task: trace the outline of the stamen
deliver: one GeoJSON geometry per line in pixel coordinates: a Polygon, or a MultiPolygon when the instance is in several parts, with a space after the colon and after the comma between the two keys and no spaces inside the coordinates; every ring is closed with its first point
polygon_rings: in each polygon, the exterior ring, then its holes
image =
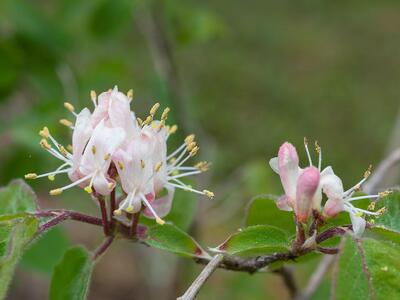
{"type": "Polygon", "coordinates": [[[318,154],[318,170],[321,171],[322,159],[322,151],[320,145],[319,146],[318,141],[315,141],[315,149],[318,154]]]}
{"type": "Polygon", "coordinates": [[[118,210],[114,210],[113,213],[115,216],[121,216],[122,214],[122,210],[120,209],[116,209],[118,210]]]}
{"type": "Polygon", "coordinates": [[[169,135],[176,133],[176,132],[178,128],[178,126],[176,125],[172,125],[169,129],[168,134],[169,132],[169,135]]]}
{"type": "Polygon", "coordinates": [[[60,188],[56,189],[54,189],[50,191],[50,195],[55,196],[59,195],[64,191],[60,188]]]}
{"type": "Polygon", "coordinates": [[[93,155],[97,154],[96,153],[96,147],[97,146],[93,145],[91,150],[92,150],[93,155]]]}
{"type": "Polygon", "coordinates": [[[151,205],[143,194],[140,194],[140,196],[142,199],[147,208],[149,208],[149,209],[153,215],[156,219],[156,222],[161,225],[164,225],[165,223],[165,221],[160,218],[151,205]]]}
{"type": "Polygon", "coordinates": [[[313,165],[312,162],[311,156],[308,148],[308,141],[306,137],[304,137],[304,144],[306,152],[308,159],[310,167],[311,166],[313,165]]]}
{"type": "Polygon", "coordinates": [[[72,145],[68,144],[70,145],[67,145],[67,150],[72,153],[73,152],[73,148],[72,145]]]}
{"type": "Polygon", "coordinates": [[[143,169],[145,168],[145,164],[144,160],[141,159],[140,162],[142,170],[143,169]]]}
{"type": "Polygon", "coordinates": [[[29,173],[24,176],[26,180],[27,179],[36,179],[37,178],[37,174],[35,173],[29,173]]]}
{"type": "Polygon", "coordinates": [[[391,194],[392,193],[394,192],[389,190],[387,191],[381,192],[378,194],[380,199],[381,198],[382,198],[387,196],[391,194]]]}
{"type": "Polygon", "coordinates": [[[43,138],[49,138],[50,132],[49,134],[49,129],[47,127],[43,127],[43,129],[39,131],[39,135],[43,138]]]}
{"type": "Polygon", "coordinates": [[[140,127],[144,126],[143,125],[143,120],[141,118],[137,117],[137,121],[140,127]]]}
{"type": "Polygon", "coordinates": [[[186,145],[187,145],[193,142],[195,138],[195,135],[193,134],[189,135],[185,138],[184,142],[185,140],[186,145]]]}
{"type": "Polygon", "coordinates": [[[374,211],[375,209],[376,202],[371,202],[368,207],[367,209],[371,211],[374,211]]]}
{"type": "Polygon", "coordinates": [[[117,162],[119,169],[123,170],[124,168],[124,164],[120,161],[118,161],[118,164],[117,162]]]}
{"type": "Polygon", "coordinates": [[[148,125],[149,124],[153,121],[153,117],[150,115],[142,122],[142,126],[148,125]]]}
{"type": "Polygon", "coordinates": [[[191,142],[191,143],[187,145],[187,151],[192,151],[196,146],[196,142],[191,142]]]}
{"type": "Polygon", "coordinates": [[[190,152],[190,156],[192,156],[192,157],[196,155],[199,149],[198,145],[197,147],[196,145],[190,152]]]}
{"type": "Polygon", "coordinates": [[[106,161],[110,159],[111,155],[112,154],[108,153],[104,156],[104,160],[106,161]]]}
{"type": "Polygon", "coordinates": [[[159,172],[162,166],[163,162],[161,161],[159,162],[155,165],[154,170],[155,172],[159,172]]]}
{"type": "Polygon", "coordinates": [[[51,149],[51,145],[48,143],[46,139],[41,139],[40,144],[44,149],[49,150],[51,149]]]}
{"type": "Polygon", "coordinates": [[[75,109],[73,105],[68,102],[64,102],[64,107],[69,111],[72,113],[74,113],[75,109]]]}
{"type": "Polygon", "coordinates": [[[203,190],[203,192],[208,198],[213,199],[215,195],[214,194],[213,192],[207,190],[203,190]]]}
{"type": "Polygon", "coordinates": [[[97,101],[96,103],[97,96],[96,92],[93,90],[91,90],[90,93],[90,97],[95,107],[97,107],[97,101]]]}
{"type": "Polygon", "coordinates": [[[368,169],[366,170],[364,174],[364,178],[366,179],[370,176],[372,169],[372,165],[369,165],[368,169]]]}
{"type": "Polygon", "coordinates": [[[203,161],[198,163],[193,167],[195,168],[201,171],[201,172],[205,172],[209,170],[210,163],[207,162],[207,161],[203,161]]]}

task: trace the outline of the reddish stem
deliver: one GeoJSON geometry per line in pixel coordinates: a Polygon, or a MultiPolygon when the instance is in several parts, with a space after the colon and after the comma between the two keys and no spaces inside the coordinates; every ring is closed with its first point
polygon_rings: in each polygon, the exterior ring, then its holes
{"type": "Polygon", "coordinates": [[[132,215],[132,223],[130,229],[130,236],[135,237],[136,237],[137,229],[138,224],[140,215],[140,211],[132,215]]]}
{"type": "Polygon", "coordinates": [[[107,237],[110,233],[110,229],[108,220],[107,215],[107,210],[104,198],[98,195],[97,197],[96,197],[99,203],[101,211],[102,218],[102,222],[104,233],[107,237]]]}
{"type": "Polygon", "coordinates": [[[95,250],[93,254],[92,259],[94,261],[98,258],[103,254],[104,254],[107,249],[109,248],[112,243],[114,239],[114,236],[107,236],[104,240],[102,244],[95,250]]]}
{"type": "Polygon", "coordinates": [[[113,214],[116,209],[116,192],[115,188],[114,188],[111,193],[110,196],[110,222],[113,223],[114,223],[113,214]]]}

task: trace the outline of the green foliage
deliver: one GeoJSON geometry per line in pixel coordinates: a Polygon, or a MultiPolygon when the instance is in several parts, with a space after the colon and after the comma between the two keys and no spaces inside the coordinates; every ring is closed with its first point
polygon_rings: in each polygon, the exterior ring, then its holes
{"type": "Polygon", "coordinates": [[[172,205],[172,209],[166,217],[165,220],[172,223],[183,230],[188,230],[194,219],[196,211],[197,206],[197,202],[196,195],[176,188],[172,205]]]}
{"type": "Polygon", "coordinates": [[[263,225],[254,226],[248,227],[232,235],[222,244],[215,248],[216,251],[226,253],[231,255],[246,256],[267,255],[276,252],[285,252],[289,250],[290,244],[288,234],[284,231],[272,226],[263,225]]]}
{"type": "Polygon", "coordinates": [[[93,267],[93,262],[89,253],[82,247],[77,246],[69,249],[65,254],[61,262],[55,267],[50,286],[49,299],[52,300],[79,300],[86,299],[88,292],[89,284],[93,267]]]}
{"type": "Polygon", "coordinates": [[[383,227],[392,231],[400,233],[400,191],[395,191],[382,199],[377,203],[376,208],[377,209],[384,207],[386,208],[386,212],[381,216],[377,218],[375,222],[376,226],[383,227]]]}
{"type": "Polygon", "coordinates": [[[34,236],[38,228],[38,221],[34,217],[19,214],[12,216],[1,216],[0,219],[0,299],[4,298],[6,294],[8,286],[13,276],[15,268],[25,248],[34,236]]]}
{"type": "Polygon", "coordinates": [[[47,275],[51,274],[55,265],[60,261],[64,253],[69,247],[70,243],[62,227],[56,227],[46,232],[31,245],[24,254],[21,261],[22,266],[35,270],[47,275]]]}
{"type": "Polygon", "coordinates": [[[152,247],[171,252],[180,255],[188,257],[207,257],[207,254],[195,240],[183,231],[177,227],[172,224],[167,223],[163,225],[156,225],[148,228],[147,235],[143,242],[152,247]]]}
{"type": "Polygon", "coordinates": [[[8,186],[0,188],[0,215],[9,215],[18,213],[31,212],[36,211],[36,197],[34,193],[30,187],[22,180],[13,180],[8,186]]]}
{"type": "Polygon", "coordinates": [[[336,278],[334,278],[336,299],[361,299],[398,299],[400,295],[400,263],[398,259],[398,255],[400,248],[393,243],[380,241],[368,238],[361,241],[354,241],[351,237],[346,237],[343,243],[337,266],[336,274],[336,278]]]}
{"type": "Polygon", "coordinates": [[[252,199],[247,208],[247,213],[245,223],[246,226],[261,225],[268,225],[275,226],[292,234],[296,233],[295,232],[295,226],[293,213],[283,211],[278,209],[275,203],[277,196],[269,195],[260,195],[252,199]]]}

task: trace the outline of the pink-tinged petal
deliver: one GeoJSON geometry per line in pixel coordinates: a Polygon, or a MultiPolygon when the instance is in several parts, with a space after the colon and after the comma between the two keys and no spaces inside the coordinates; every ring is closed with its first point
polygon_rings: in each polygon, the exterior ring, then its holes
{"type": "Polygon", "coordinates": [[[93,179],[93,187],[97,193],[102,194],[100,195],[106,196],[110,194],[112,190],[112,188],[110,188],[109,183],[113,183],[107,180],[103,173],[97,173],[93,179]]]}
{"type": "Polygon", "coordinates": [[[98,97],[98,104],[94,111],[93,112],[92,116],[91,121],[93,128],[97,126],[101,121],[107,119],[108,117],[108,113],[109,103],[112,91],[110,89],[109,91],[101,93],[98,97]]]}
{"type": "Polygon", "coordinates": [[[364,218],[361,217],[354,214],[355,213],[350,213],[351,223],[352,221],[353,232],[355,237],[360,238],[362,235],[364,231],[366,226],[366,222],[364,218]]]}
{"type": "Polygon", "coordinates": [[[286,211],[292,211],[293,209],[293,203],[291,203],[290,199],[285,195],[284,195],[280,197],[276,202],[277,207],[281,210],[286,211]]]}
{"type": "MultiPolygon", "coordinates": [[[[153,208],[159,216],[161,218],[167,215],[170,211],[172,206],[172,202],[174,194],[174,188],[166,188],[167,190],[167,195],[164,196],[160,198],[153,200],[149,200],[149,198],[147,198],[152,206],[153,208]]],[[[146,208],[143,212],[146,217],[155,219],[154,218],[154,217],[148,208],[146,208]]]]}
{"type": "Polygon", "coordinates": [[[313,199],[319,185],[320,177],[320,173],[318,169],[312,166],[304,169],[304,170],[298,179],[297,185],[297,189],[295,207],[295,213],[298,221],[302,222],[306,222],[308,218],[311,213],[313,204],[313,199]]]}
{"type": "Polygon", "coordinates": [[[340,178],[334,174],[328,174],[330,175],[325,175],[321,176],[320,186],[322,187],[322,191],[325,193],[329,200],[330,199],[341,199],[344,192],[343,185],[343,184],[340,178]]]}
{"type": "Polygon", "coordinates": [[[78,164],[83,153],[83,151],[93,131],[91,124],[91,114],[89,109],[85,108],[77,116],[72,137],[73,156],[72,160],[73,160],[74,165],[78,164]]]}
{"type": "Polygon", "coordinates": [[[128,97],[124,93],[119,92],[115,87],[111,94],[109,102],[108,113],[109,118],[111,123],[113,127],[119,127],[124,128],[128,136],[132,136],[135,134],[136,126],[136,122],[134,117],[131,111],[128,97]]]}
{"type": "Polygon", "coordinates": [[[296,185],[299,174],[299,160],[296,149],[291,143],[285,142],[280,148],[278,154],[278,168],[282,184],[286,195],[293,199],[296,197],[296,185]]]}
{"type": "Polygon", "coordinates": [[[328,199],[324,206],[324,214],[330,217],[333,217],[340,213],[343,209],[344,205],[343,201],[340,199],[328,199]]]}
{"type": "Polygon", "coordinates": [[[277,173],[278,175],[279,173],[278,158],[279,157],[275,157],[270,159],[269,164],[273,171],[277,173]]]}

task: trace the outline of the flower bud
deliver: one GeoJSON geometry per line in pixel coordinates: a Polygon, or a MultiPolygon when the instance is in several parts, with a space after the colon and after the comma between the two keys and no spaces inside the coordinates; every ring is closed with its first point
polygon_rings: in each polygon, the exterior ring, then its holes
{"type": "Polygon", "coordinates": [[[342,199],[328,199],[324,207],[324,214],[328,216],[329,217],[333,217],[335,216],[343,210],[344,203],[340,200],[342,199]]]}
{"type": "Polygon", "coordinates": [[[306,168],[298,178],[297,187],[295,207],[295,211],[297,219],[300,222],[305,223],[311,213],[313,204],[313,199],[319,185],[320,177],[320,173],[318,169],[312,166],[306,168]]]}

